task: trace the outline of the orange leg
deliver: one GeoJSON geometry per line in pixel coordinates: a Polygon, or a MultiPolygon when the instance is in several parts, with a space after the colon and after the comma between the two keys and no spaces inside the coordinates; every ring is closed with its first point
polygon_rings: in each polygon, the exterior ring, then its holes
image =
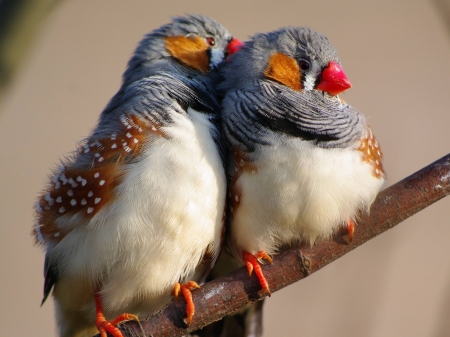
{"type": "Polygon", "coordinates": [[[120,315],[112,321],[107,321],[103,313],[102,304],[100,296],[97,292],[94,295],[95,300],[96,312],[96,325],[101,337],[107,337],[107,333],[109,333],[115,337],[123,337],[122,333],[117,327],[117,325],[124,321],[130,320],[134,320],[139,322],[138,318],[134,315],[125,313],[120,315]]]}
{"type": "Polygon", "coordinates": [[[350,218],[347,223],[347,227],[349,238],[349,242],[352,242],[354,236],[355,228],[355,224],[350,218]]]}
{"type": "Polygon", "coordinates": [[[201,287],[194,281],[188,281],[190,282],[179,284],[181,283],[176,283],[174,287],[173,293],[175,297],[178,297],[180,290],[186,302],[186,310],[187,318],[185,319],[185,323],[189,326],[191,322],[195,312],[195,307],[193,302],[191,290],[198,289],[201,287]]]}
{"type": "Polygon", "coordinates": [[[272,263],[272,258],[264,251],[260,251],[255,255],[252,254],[246,251],[242,251],[242,257],[247,269],[250,277],[254,269],[255,274],[258,278],[261,286],[267,293],[269,296],[271,295],[268,283],[264,275],[263,274],[262,269],[259,263],[258,264],[258,259],[262,259],[266,260],[270,263],[272,263]]]}

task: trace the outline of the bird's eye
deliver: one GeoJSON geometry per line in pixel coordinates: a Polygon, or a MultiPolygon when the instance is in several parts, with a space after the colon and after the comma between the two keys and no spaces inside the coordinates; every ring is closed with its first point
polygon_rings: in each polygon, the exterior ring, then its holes
{"type": "Polygon", "coordinates": [[[208,37],[207,36],[206,41],[208,44],[208,45],[212,47],[215,46],[216,43],[214,38],[212,37],[208,37]]]}
{"type": "Polygon", "coordinates": [[[299,62],[299,66],[301,70],[306,71],[310,69],[310,63],[306,61],[302,60],[299,62]]]}

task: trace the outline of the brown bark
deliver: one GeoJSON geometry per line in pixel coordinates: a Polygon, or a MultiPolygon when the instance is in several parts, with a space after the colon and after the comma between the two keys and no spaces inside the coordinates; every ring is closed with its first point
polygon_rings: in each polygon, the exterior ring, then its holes
{"type": "MultiPolygon", "coordinates": [[[[371,209],[370,215],[362,215],[358,223],[353,241],[349,244],[342,235],[338,235],[332,240],[320,242],[313,247],[292,248],[274,257],[274,264],[262,267],[270,286],[272,293],[306,277],[376,236],[389,229],[433,203],[450,194],[450,154],[419,171],[381,192],[378,196],[371,209]]],[[[185,304],[183,299],[176,299],[159,312],[152,315],[141,323],[146,336],[162,337],[167,336],[182,336],[201,328],[254,302],[263,299],[265,295],[261,288],[257,279],[254,275],[250,278],[244,268],[240,268],[206,284],[200,289],[193,292],[193,299],[196,306],[196,312],[190,327],[186,328],[183,319],[185,315],[185,304]]],[[[136,336],[142,336],[142,332],[137,322],[127,322],[120,327],[125,337],[136,336]]]]}

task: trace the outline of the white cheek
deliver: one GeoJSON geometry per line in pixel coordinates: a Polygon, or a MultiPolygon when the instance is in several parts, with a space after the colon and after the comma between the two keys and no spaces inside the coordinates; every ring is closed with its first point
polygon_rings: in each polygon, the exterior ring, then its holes
{"type": "Polygon", "coordinates": [[[217,49],[211,49],[211,55],[210,64],[211,68],[215,68],[220,64],[221,64],[224,59],[225,55],[223,50],[217,49]]]}

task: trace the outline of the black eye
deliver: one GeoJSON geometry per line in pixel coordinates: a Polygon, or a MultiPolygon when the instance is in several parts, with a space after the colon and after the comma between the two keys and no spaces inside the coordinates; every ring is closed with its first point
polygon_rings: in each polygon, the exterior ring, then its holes
{"type": "Polygon", "coordinates": [[[207,36],[206,41],[208,44],[208,45],[212,47],[213,45],[214,47],[216,43],[214,38],[212,37],[208,37],[207,36]]]}
{"type": "Polygon", "coordinates": [[[310,69],[310,63],[306,61],[302,60],[300,61],[299,62],[299,66],[301,70],[306,71],[310,69]]]}

